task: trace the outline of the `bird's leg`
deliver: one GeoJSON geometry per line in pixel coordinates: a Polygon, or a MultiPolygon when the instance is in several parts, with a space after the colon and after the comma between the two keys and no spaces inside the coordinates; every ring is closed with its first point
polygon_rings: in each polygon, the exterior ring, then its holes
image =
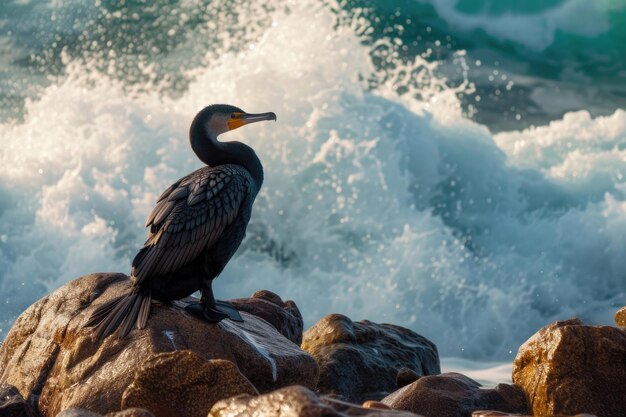
{"type": "Polygon", "coordinates": [[[213,280],[211,278],[207,284],[203,289],[204,289],[203,293],[205,298],[204,304],[205,310],[216,311],[221,315],[225,315],[231,320],[239,322],[243,322],[243,318],[239,312],[231,303],[224,301],[219,300],[215,300],[212,289],[212,284],[213,280]]]}
{"type": "Polygon", "coordinates": [[[203,285],[200,291],[201,291],[201,297],[200,301],[202,305],[214,305],[215,301],[212,289],[212,280],[208,280],[208,284],[209,285],[205,284],[206,280],[203,280],[203,285]]]}
{"type": "Polygon", "coordinates": [[[212,287],[212,279],[210,280],[203,280],[201,291],[201,302],[196,304],[187,305],[186,310],[200,318],[202,318],[207,321],[215,323],[227,318],[235,321],[244,322],[239,312],[230,303],[223,301],[216,301],[213,294],[212,287]]]}

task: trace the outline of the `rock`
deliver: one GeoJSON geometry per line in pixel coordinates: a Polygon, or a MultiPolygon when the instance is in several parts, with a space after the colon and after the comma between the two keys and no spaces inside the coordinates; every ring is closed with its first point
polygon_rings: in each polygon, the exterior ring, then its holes
{"type": "Polygon", "coordinates": [[[298,345],[302,344],[303,326],[303,318],[298,308],[294,302],[290,300],[284,301],[276,294],[266,290],[256,292],[249,298],[234,299],[229,301],[239,310],[247,312],[258,317],[262,318],[272,325],[285,337],[298,345]]]}
{"type": "Polygon", "coordinates": [[[476,411],[472,412],[471,416],[474,417],[531,417],[533,416],[518,414],[513,414],[504,412],[489,410],[479,410],[481,411],[476,411]]]}
{"type": "Polygon", "coordinates": [[[421,376],[414,371],[410,369],[406,368],[401,368],[398,372],[396,378],[396,384],[397,388],[400,388],[410,384],[420,378],[421,376]]]}
{"type": "Polygon", "coordinates": [[[154,417],[154,415],[148,411],[144,409],[137,408],[133,408],[125,409],[121,411],[109,413],[104,416],[100,414],[92,412],[91,411],[79,408],[67,408],[60,413],[55,417],[154,417]]]}
{"type": "Polygon", "coordinates": [[[134,381],[125,391],[122,397],[122,408],[139,407],[150,410],[154,414],[160,416],[205,417],[213,404],[222,399],[241,394],[257,395],[258,393],[252,384],[241,374],[233,363],[225,360],[215,360],[207,361],[191,351],[175,351],[154,355],[136,372],[134,381]]]}
{"type": "MultiPolygon", "coordinates": [[[[472,417],[534,417],[526,414],[511,414],[509,413],[490,410],[483,410],[479,411],[472,412],[472,417]]],[[[554,416],[541,416],[544,417],[595,417],[597,416],[586,414],[578,414],[575,416],[566,416],[562,415],[554,416]]]]}
{"type": "Polygon", "coordinates": [[[381,402],[372,400],[368,400],[363,403],[362,407],[366,408],[391,410],[391,408],[385,404],[381,402]]]}
{"type": "Polygon", "coordinates": [[[57,417],[103,417],[102,414],[96,413],[85,409],[72,407],[73,408],[68,408],[62,411],[55,416],[57,417]]]}
{"type": "Polygon", "coordinates": [[[336,397],[343,400],[360,403],[366,400],[377,400],[396,390],[399,384],[406,384],[423,375],[431,375],[440,373],[439,359],[436,346],[426,338],[410,330],[390,324],[379,324],[368,321],[354,322],[347,317],[336,313],[323,318],[305,333],[302,348],[314,356],[320,366],[320,377],[317,388],[318,392],[336,397]]]}
{"type": "Polygon", "coordinates": [[[105,417],[154,417],[154,414],[153,414],[147,410],[139,408],[128,408],[121,411],[106,414],[105,417]]]}
{"type": "Polygon", "coordinates": [[[2,384],[0,387],[0,416],[5,417],[37,417],[37,414],[34,408],[30,403],[26,402],[19,392],[17,388],[8,384],[2,384]]]}
{"type": "Polygon", "coordinates": [[[604,417],[626,417],[626,364],[626,328],[606,326],[585,326],[578,318],[553,323],[541,329],[521,346],[515,359],[513,369],[513,381],[524,389],[528,396],[534,414],[540,415],[589,413],[604,417]]]}
{"type": "Polygon", "coordinates": [[[425,376],[384,398],[382,402],[394,409],[406,410],[429,417],[467,417],[472,411],[489,409],[514,413],[528,413],[528,408],[525,396],[521,389],[515,385],[499,384],[493,389],[483,389],[479,383],[464,375],[456,373],[447,373],[435,376],[425,376]]]}
{"type": "Polygon", "coordinates": [[[125,274],[94,274],[73,281],[32,305],[18,318],[0,349],[0,381],[14,385],[27,400],[38,401],[39,410],[44,417],[53,416],[65,408],[79,407],[103,414],[120,410],[122,394],[148,362],[157,354],[179,350],[190,350],[204,360],[221,359],[232,362],[238,369],[259,391],[263,392],[289,385],[298,384],[314,388],[317,380],[318,368],[314,359],[282,335],[264,319],[242,312],[244,324],[225,320],[215,325],[195,318],[182,310],[184,303],[176,302],[170,305],[154,302],[147,328],[143,330],[133,330],[124,341],[111,336],[99,343],[95,342],[92,329],[82,327],[96,306],[126,292],[129,284],[125,274]]]}
{"type": "Polygon", "coordinates": [[[616,325],[622,327],[626,327],[626,307],[623,307],[615,313],[615,321],[616,325]]]}
{"type": "Polygon", "coordinates": [[[250,416],[261,417],[339,417],[356,416],[379,417],[419,417],[412,413],[372,408],[366,408],[328,398],[321,398],[307,388],[299,386],[292,386],[256,397],[244,395],[223,400],[215,404],[211,410],[208,417],[246,417],[250,416]]]}

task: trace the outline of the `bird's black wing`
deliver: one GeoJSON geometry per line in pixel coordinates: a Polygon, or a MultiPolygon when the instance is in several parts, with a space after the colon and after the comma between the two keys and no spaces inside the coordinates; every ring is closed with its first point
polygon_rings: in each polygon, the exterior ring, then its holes
{"type": "Polygon", "coordinates": [[[147,278],[166,274],[177,270],[194,260],[207,248],[213,245],[225,230],[238,216],[240,208],[250,193],[252,180],[249,173],[239,165],[224,165],[215,167],[204,167],[183,178],[171,186],[160,196],[156,206],[151,213],[146,223],[150,228],[148,238],[142,249],[134,259],[131,272],[133,283],[137,286],[147,278]]]}

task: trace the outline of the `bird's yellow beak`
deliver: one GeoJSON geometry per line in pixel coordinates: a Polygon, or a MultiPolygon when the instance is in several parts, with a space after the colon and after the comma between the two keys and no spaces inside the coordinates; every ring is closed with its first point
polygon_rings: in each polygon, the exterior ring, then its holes
{"type": "Polygon", "coordinates": [[[229,130],[233,130],[238,128],[244,125],[261,121],[265,121],[272,120],[276,121],[277,117],[275,113],[271,112],[255,114],[252,114],[240,112],[237,112],[232,114],[227,123],[229,130]]]}

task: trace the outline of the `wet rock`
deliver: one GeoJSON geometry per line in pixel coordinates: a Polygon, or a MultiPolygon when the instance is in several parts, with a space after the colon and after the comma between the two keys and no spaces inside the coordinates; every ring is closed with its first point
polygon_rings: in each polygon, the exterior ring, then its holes
{"type": "Polygon", "coordinates": [[[74,408],[69,408],[64,410],[56,415],[56,417],[103,417],[102,414],[97,413],[84,409],[80,408],[76,408],[72,407],[74,408]]]}
{"type": "Polygon", "coordinates": [[[381,409],[390,410],[391,408],[385,404],[381,402],[372,400],[369,400],[364,402],[362,406],[365,408],[381,409]]]}
{"type": "Polygon", "coordinates": [[[216,325],[199,320],[183,311],[181,301],[168,306],[154,301],[147,329],[133,330],[124,341],[111,336],[99,343],[94,340],[93,330],[82,327],[96,306],[124,293],[128,287],[128,276],[121,274],[95,274],[80,278],[66,285],[29,307],[17,320],[0,349],[0,381],[15,385],[24,398],[38,401],[39,410],[44,417],[53,416],[65,408],[79,407],[103,414],[120,410],[122,395],[128,386],[135,380],[135,376],[154,355],[177,350],[190,350],[205,360],[220,359],[232,362],[261,393],[296,383],[313,388],[317,380],[318,367],[314,359],[284,337],[266,321],[243,311],[244,323],[236,323],[226,319],[216,325]]]}
{"type": "Polygon", "coordinates": [[[439,359],[436,346],[426,338],[406,328],[389,324],[380,324],[367,321],[354,322],[347,317],[335,313],[325,317],[304,333],[302,348],[314,356],[320,366],[320,377],[317,388],[318,392],[336,397],[343,400],[361,403],[366,400],[377,400],[394,391],[402,384],[408,383],[423,375],[432,375],[440,373],[439,359]]]}
{"type": "Polygon", "coordinates": [[[384,398],[382,402],[394,409],[406,410],[429,417],[467,417],[472,411],[489,409],[514,413],[528,414],[528,410],[525,395],[518,386],[506,384],[499,384],[493,389],[481,388],[480,384],[467,376],[456,373],[447,373],[435,376],[425,376],[384,398]]]}
{"type": "Polygon", "coordinates": [[[474,417],[533,417],[526,414],[513,414],[504,412],[489,410],[479,410],[481,411],[476,411],[472,412],[471,416],[474,417]]]}
{"type": "Polygon", "coordinates": [[[106,414],[104,417],[154,417],[154,414],[153,414],[147,410],[139,408],[128,408],[121,411],[106,414]]]}
{"type": "MultiPolygon", "coordinates": [[[[511,414],[509,413],[490,410],[484,410],[480,411],[476,411],[472,413],[472,417],[533,417],[532,415],[522,414],[511,414]]],[[[597,417],[589,414],[578,414],[574,416],[557,415],[559,416],[541,416],[544,417],[597,417]]]]}
{"type": "Polygon", "coordinates": [[[626,327],[626,307],[623,307],[615,313],[615,321],[616,325],[622,327],[626,327]]]}
{"type": "Polygon", "coordinates": [[[261,417],[339,417],[356,416],[379,417],[419,417],[412,413],[374,408],[366,408],[328,398],[321,398],[311,391],[301,386],[292,386],[256,397],[244,395],[220,401],[213,406],[208,417],[246,417],[250,416],[261,417]]]}
{"type": "Polygon", "coordinates": [[[0,416],[5,417],[37,417],[37,414],[34,408],[30,403],[26,402],[19,392],[17,388],[8,384],[2,384],[0,387],[0,416]]]}
{"type": "Polygon", "coordinates": [[[396,378],[396,382],[397,388],[400,388],[410,384],[420,378],[421,376],[414,371],[410,369],[405,368],[401,368],[398,372],[396,378]]]}
{"type": "Polygon", "coordinates": [[[302,342],[303,328],[303,318],[298,308],[292,300],[283,301],[276,293],[265,290],[255,292],[250,298],[243,298],[231,300],[231,302],[238,310],[247,312],[251,314],[264,319],[277,329],[282,335],[299,346],[302,342]]]}
{"type": "Polygon", "coordinates": [[[513,381],[524,389],[528,396],[534,414],[541,415],[589,413],[604,417],[621,417],[626,416],[626,372],[626,329],[608,326],[585,326],[578,318],[553,323],[541,329],[520,347],[513,368],[513,381]]]}
{"type": "Polygon", "coordinates": [[[191,351],[176,351],[154,355],[137,371],[133,382],[125,391],[122,397],[122,408],[139,407],[150,410],[156,416],[205,417],[213,404],[222,399],[241,394],[257,395],[258,393],[254,387],[238,370],[233,363],[225,360],[215,360],[207,361],[191,351]]]}
{"type": "Polygon", "coordinates": [[[100,414],[92,412],[91,411],[79,408],[67,408],[60,413],[55,417],[156,417],[151,413],[144,409],[137,408],[133,408],[125,409],[121,411],[109,413],[104,416],[100,414]]]}

